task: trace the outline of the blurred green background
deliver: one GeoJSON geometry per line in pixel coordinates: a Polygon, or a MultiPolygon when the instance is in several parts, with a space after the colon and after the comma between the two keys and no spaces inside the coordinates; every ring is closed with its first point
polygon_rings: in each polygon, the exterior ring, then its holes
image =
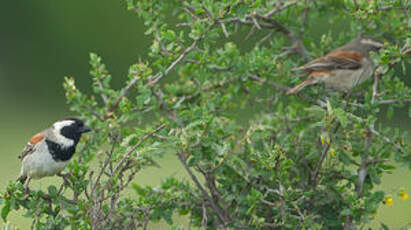
{"type": "MultiPolygon", "coordinates": [[[[104,0],[96,1],[89,0],[77,1],[36,1],[21,0],[17,1],[2,1],[0,9],[0,147],[0,189],[4,189],[8,181],[16,179],[21,165],[17,158],[29,137],[48,126],[55,120],[71,115],[66,104],[62,84],[64,76],[75,76],[79,89],[89,91],[91,82],[89,75],[88,54],[94,52],[102,56],[113,77],[113,87],[120,87],[124,81],[129,66],[146,57],[150,44],[150,38],[145,36],[143,22],[132,13],[126,10],[125,2],[104,0]]],[[[382,205],[373,226],[378,226],[379,221],[383,221],[394,230],[411,221],[411,200],[402,201],[394,194],[394,205],[390,207],[382,205]]],[[[139,174],[138,181],[144,184],[156,185],[165,177],[173,175],[184,177],[184,172],[173,156],[167,156],[160,160],[161,168],[148,169],[139,174]]],[[[386,192],[397,191],[401,186],[411,195],[411,172],[406,168],[400,168],[392,174],[384,177],[381,187],[386,192]]],[[[399,127],[403,130],[411,130],[411,123],[407,115],[407,109],[396,111],[394,119],[383,122],[390,126],[399,127]]],[[[23,229],[27,228],[30,220],[12,214],[10,221],[23,229]]],[[[45,189],[49,183],[60,182],[52,178],[47,178],[33,183],[36,188],[45,189]]],[[[408,76],[407,83],[409,86],[411,82],[408,76]]],[[[320,31],[327,31],[323,27],[320,31]]]]}

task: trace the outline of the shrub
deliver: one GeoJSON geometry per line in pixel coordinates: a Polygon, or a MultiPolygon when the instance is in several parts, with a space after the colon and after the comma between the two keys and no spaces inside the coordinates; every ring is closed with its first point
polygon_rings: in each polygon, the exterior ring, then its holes
{"type": "Polygon", "coordinates": [[[390,117],[395,108],[409,104],[411,91],[398,76],[404,71],[411,49],[408,10],[405,1],[344,1],[340,0],[306,1],[192,1],[127,0],[128,7],[144,20],[147,29],[145,33],[153,38],[148,60],[131,66],[123,88],[115,89],[110,86],[111,76],[99,55],[91,54],[90,58],[93,93],[89,96],[76,88],[74,77],[66,77],[64,87],[71,110],[85,120],[95,131],[88,139],[84,140],[65,172],[69,175],[61,185],[51,185],[46,192],[31,190],[25,195],[22,183],[10,182],[2,197],[3,205],[1,213],[4,221],[11,210],[24,209],[27,217],[33,219],[33,229],[120,229],[146,229],[149,223],[164,219],[174,229],[180,228],[172,222],[175,214],[188,216],[191,225],[205,229],[352,229],[365,226],[372,221],[380,205],[386,200],[384,191],[376,190],[374,186],[380,183],[382,175],[395,169],[394,161],[411,166],[411,156],[405,133],[383,126],[380,115],[383,108],[390,117]],[[356,37],[360,32],[387,41],[387,45],[375,58],[378,67],[373,78],[348,94],[330,93],[319,86],[310,87],[295,96],[284,93],[299,80],[290,69],[325,53],[356,37]],[[156,159],[165,154],[175,154],[192,181],[188,182],[171,177],[166,179],[158,187],[142,186],[132,180],[144,168],[156,166],[156,159]],[[134,195],[123,195],[126,189],[131,189],[134,195]]]}

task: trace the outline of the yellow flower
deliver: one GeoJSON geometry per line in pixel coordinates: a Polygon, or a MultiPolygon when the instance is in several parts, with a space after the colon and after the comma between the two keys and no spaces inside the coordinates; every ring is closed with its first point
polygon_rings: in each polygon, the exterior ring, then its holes
{"type": "Polygon", "coordinates": [[[330,150],[330,155],[333,157],[337,156],[336,155],[336,153],[334,149],[332,147],[330,150]]]}
{"type": "Polygon", "coordinates": [[[385,204],[388,206],[392,206],[393,204],[393,199],[391,195],[387,195],[384,201],[384,205],[385,204]]]}
{"type": "Polygon", "coordinates": [[[408,200],[408,195],[405,191],[404,189],[401,189],[400,193],[401,199],[405,201],[406,200],[408,200]]]}
{"type": "Polygon", "coordinates": [[[325,144],[329,144],[330,143],[330,139],[329,138],[328,133],[324,133],[326,132],[322,133],[320,137],[321,145],[324,146],[325,144]]]}

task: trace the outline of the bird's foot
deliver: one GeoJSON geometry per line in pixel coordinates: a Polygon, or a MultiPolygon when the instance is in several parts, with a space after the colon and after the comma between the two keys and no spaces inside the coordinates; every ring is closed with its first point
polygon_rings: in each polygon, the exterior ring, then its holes
{"type": "Polygon", "coordinates": [[[27,177],[24,184],[24,192],[23,190],[24,194],[29,194],[30,189],[29,188],[29,184],[31,180],[31,177],[27,177]]]}
{"type": "Polygon", "coordinates": [[[57,173],[56,175],[62,178],[65,184],[68,184],[66,185],[70,184],[68,179],[70,176],[70,174],[68,173],[64,173],[66,174],[59,172],[61,173],[57,173]]]}
{"type": "Polygon", "coordinates": [[[62,173],[60,172],[55,175],[66,178],[70,176],[70,174],[68,173],[62,173]]]}

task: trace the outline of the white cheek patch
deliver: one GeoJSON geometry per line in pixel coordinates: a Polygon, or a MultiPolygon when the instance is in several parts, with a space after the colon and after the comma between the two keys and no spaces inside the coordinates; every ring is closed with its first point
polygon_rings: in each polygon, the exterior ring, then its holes
{"type": "Polygon", "coordinates": [[[384,44],[374,40],[370,39],[362,39],[361,42],[363,44],[370,45],[376,47],[383,47],[384,45],[384,44]]]}
{"type": "Polygon", "coordinates": [[[64,147],[70,147],[74,144],[74,140],[64,137],[60,132],[63,127],[69,126],[75,122],[71,120],[65,120],[63,121],[59,121],[54,123],[53,126],[53,134],[55,135],[56,139],[56,141],[64,147]]]}
{"type": "Polygon", "coordinates": [[[64,121],[59,121],[54,123],[53,126],[54,129],[57,130],[61,130],[63,127],[68,126],[69,126],[75,122],[71,120],[62,120],[64,121]]]}

